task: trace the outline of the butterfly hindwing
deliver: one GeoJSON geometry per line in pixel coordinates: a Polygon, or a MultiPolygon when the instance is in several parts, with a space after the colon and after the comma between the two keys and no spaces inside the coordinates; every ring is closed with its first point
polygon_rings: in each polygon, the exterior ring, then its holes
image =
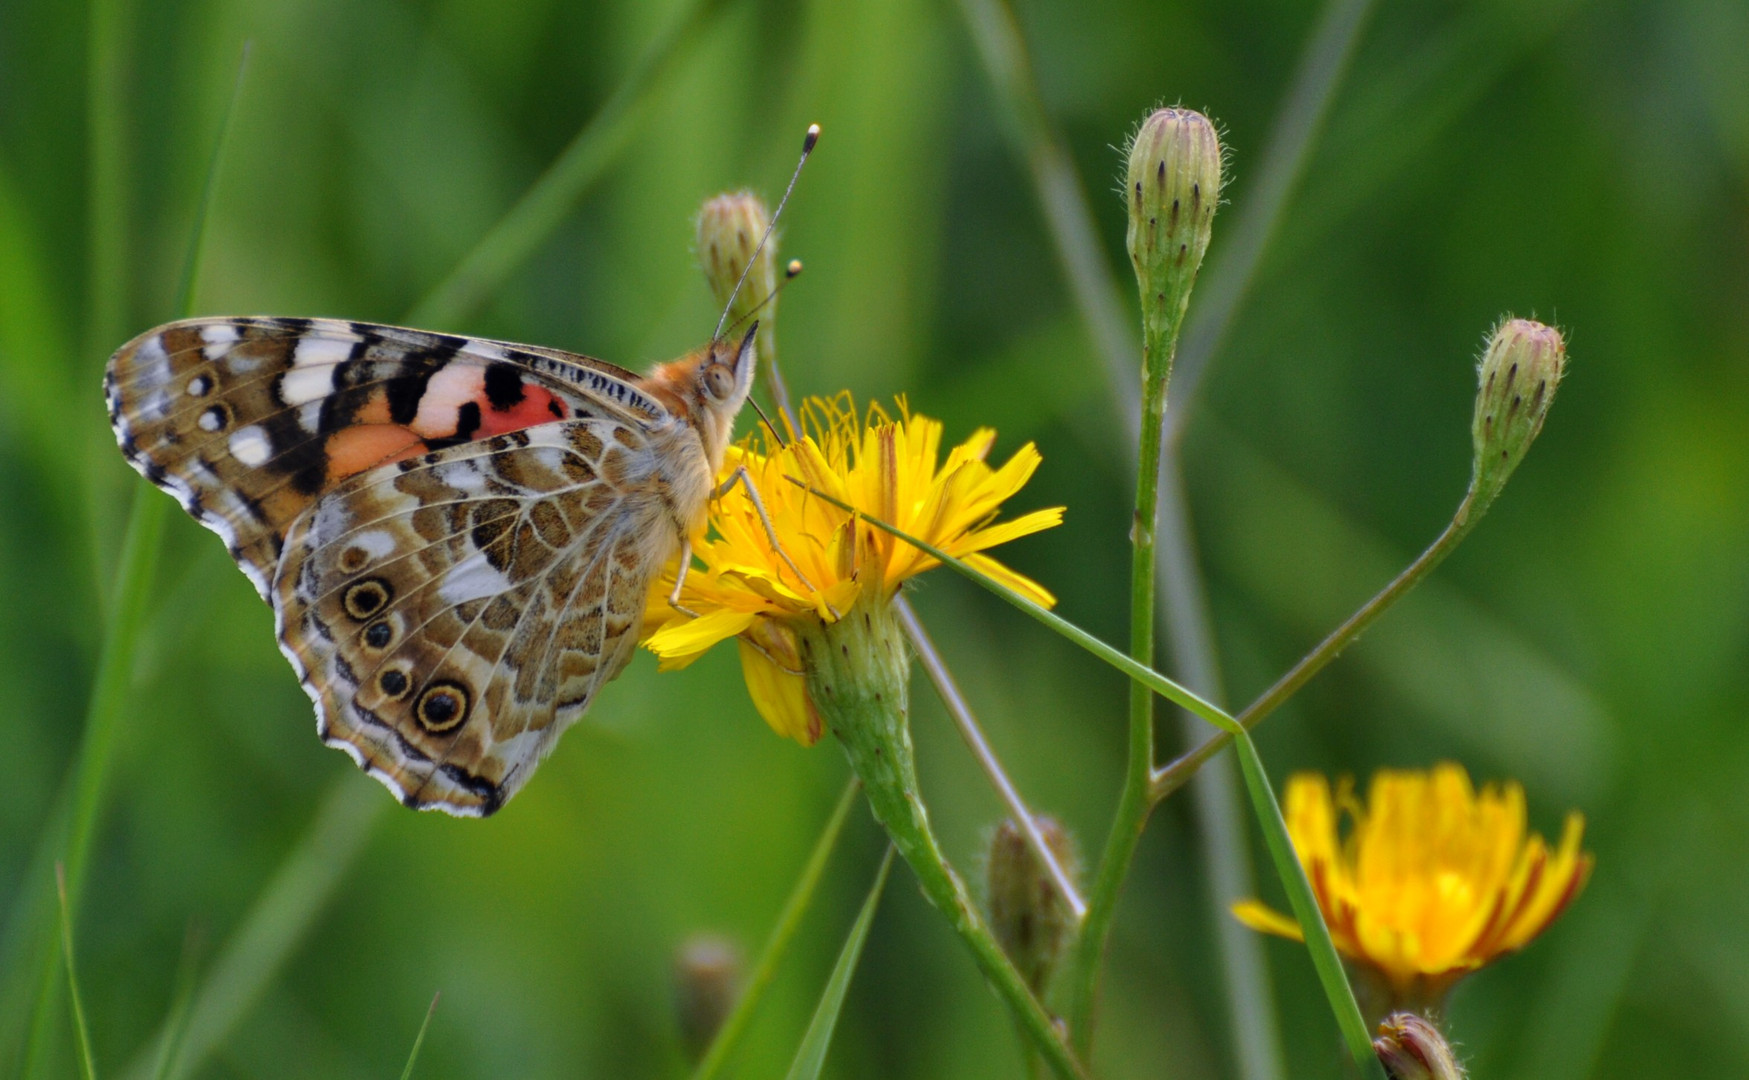
{"type": "Polygon", "coordinates": [[[602,418],[536,427],[376,468],[346,481],[292,528],[273,589],[281,642],[318,707],[324,740],[347,750],[406,803],[464,814],[490,814],[519,787],[564,728],[585,710],[596,690],[629,662],[650,578],[671,553],[674,533],[658,490],[634,475],[644,448],[635,432],[602,418]]]}

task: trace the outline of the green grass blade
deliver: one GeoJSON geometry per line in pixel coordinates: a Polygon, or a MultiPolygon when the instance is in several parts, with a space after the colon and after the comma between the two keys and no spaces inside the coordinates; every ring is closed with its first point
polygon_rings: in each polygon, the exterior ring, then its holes
{"type": "Polygon", "coordinates": [[[438,326],[451,324],[470,313],[552,234],[579,199],[621,153],[636,128],[636,118],[664,73],[723,0],[688,0],[656,40],[647,47],[617,89],[517,203],[481,239],[462,261],[411,310],[405,320],[411,325],[438,326]]]}
{"type": "Polygon", "coordinates": [[[816,1080],[823,1066],[841,1008],[887,880],[895,849],[889,845],[883,858],[875,881],[846,940],[785,1080],[816,1080]]]}
{"type": "Polygon", "coordinates": [[[407,1062],[401,1075],[401,1080],[411,1080],[414,1069],[424,1040],[442,992],[436,992],[433,997],[413,1043],[407,1062]]]}
{"type": "Polygon", "coordinates": [[[842,832],[860,785],[854,777],[849,780],[788,897],[744,989],[692,1074],[692,1080],[712,1080],[720,1071],[723,1063],[737,1045],[771,981],[816,893],[825,868],[842,832]]]}
{"type": "Polygon", "coordinates": [[[166,1080],[172,1073],[180,1056],[180,1051],[194,992],[197,984],[196,978],[201,935],[192,923],[185,937],[183,950],[173,990],[171,1007],[161,1028],[157,1054],[151,1075],[152,1080],[166,1080]]]}
{"type": "Polygon", "coordinates": [[[195,292],[202,263],[204,244],[223,154],[237,109],[252,49],[252,42],[247,40],[243,44],[231,92],[214,145],[196,207],[194,220],[177,293],[177,318],[187,318],[194,313],[195,292]]]}
{"type": "MultiPolygon", "coordinates": [[[[286,857],[218,957],[193,999],[180,1056],[167,1076],[177,1078],[196,1074],[258,1001],[325,906],[387,807],[394,805],[376,784],[351,771],[342,775],[323,800],[307,833],[286,857]]],[[[152,1060],[142,1052],[126,1075],[132,1078],[151,1077],[152,1060]]]]}
{"type": "Polygon", "coordinates": [[[94,1057],[76,973],[72,929],[64,868],[57,864],[56,874],[59,909],[61,950],[64,961],[81,1071],[84,1080],[96,1080],[94,1057]]]}
{"type": "Polygon", "coordinates": [[[1281,811],[1250,734],[1241,731],[1235,738],[1241,769],[1269,850],[1305,937],[1306,945],[1345,1042],[1358,1067],[1369,1080],[1386,1080],[1384,1070],[1373,1050],[1369,1032],[1300,861],[1294,851],[1281,811]]]}

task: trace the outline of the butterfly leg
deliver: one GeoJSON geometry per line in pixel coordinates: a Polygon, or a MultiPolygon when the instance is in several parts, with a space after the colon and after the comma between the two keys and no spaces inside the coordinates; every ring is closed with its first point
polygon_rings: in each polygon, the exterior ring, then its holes
{"type": "MultiPolygon", "coordinates": [[[[740,466],[716,491],[712,497],[720,498],[739,482],[748,494],[769,540],[774,550],[807,590],[817,592],[818,590],[795,562],[780,542],[757,488],[745,466],[740,466]]],[[[842,614],[828,602],[828,608],[835,619],[842,618],[842,614]]]]}
{"type": "Polygon", "coordinates": [[[691,618],[699,618],[698,613],[686,607],[679,602],[685,580],[688,574],[692,557],[692,547],[690,537],[683,536],[675,585],[668,598],[669,606],[691,618]]]}

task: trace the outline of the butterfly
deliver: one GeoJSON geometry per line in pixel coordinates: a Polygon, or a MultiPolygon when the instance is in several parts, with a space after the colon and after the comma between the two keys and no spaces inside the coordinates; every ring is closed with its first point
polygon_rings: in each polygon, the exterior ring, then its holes
{"type": "Polygon", "coordinates": [[[561,350],[359,322],[306,318],[222,317],[174,322],[143,333],[113,354],[104,387],[115,436],[131,464],[226,542],[229,552],[274,612],[278,642],[316,707],[319,736],[346,753],[410,807],[483,817],[499,810],[634,653],[647,594],[657,573],[702,529],[736,416],[748,396],[756,364],[753,329],[737,343],[719,340],[644,375],[561,350]]]}

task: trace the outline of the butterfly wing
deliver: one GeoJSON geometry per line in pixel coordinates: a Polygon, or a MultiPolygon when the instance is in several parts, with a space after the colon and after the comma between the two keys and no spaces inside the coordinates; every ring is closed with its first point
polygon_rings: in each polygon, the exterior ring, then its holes
{"type": "Polygon", "coordinates": [[[679,541],[657,453],[688,455],[696,441],[622,369],[568,353],[369,324],[328,320],[228,318],[184,321],[150,331],[117,351],[105,379],[117,439],[135,467],[226,540],[230,552],[275,611],[281,645],[317,706],[319,731],[410,804],[464,814],[490,814],[521,785],[559,734],[631,657],[648,582],[679,541]]]}

